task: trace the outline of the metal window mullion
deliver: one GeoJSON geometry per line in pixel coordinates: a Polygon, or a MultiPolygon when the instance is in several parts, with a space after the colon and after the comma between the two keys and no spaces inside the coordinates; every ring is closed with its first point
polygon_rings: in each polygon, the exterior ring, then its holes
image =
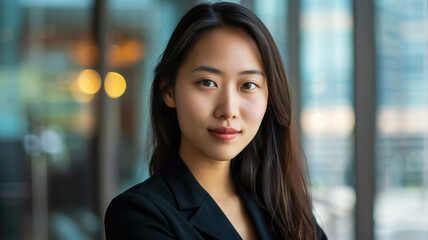
{"type": "Polygon", "coordinates": [[[288,67],[287,72],[287,76],[290,87],[290,91],[292,102],[293,116],[293,120],[298,131],[301,137],[300,115],[301,111],[300,107],[301,95],[300,72],[300,60],[299,56],[300,51],[300,47],[299,43],[300,39],[300,0],[287,0],[287,15],[287,63],[288,67]]]}
{"type": "Polygon", "coordinates": [[[355,223],[356,239],[374,240],[374,222],[373,218],[374,208],[375,184],[375,122],[376,100],[375,54],[374,21],[374,4],[372,0],[354,0],[354,74],[354,93],[355,115],[355,152],[356,192],[355,223]]]}

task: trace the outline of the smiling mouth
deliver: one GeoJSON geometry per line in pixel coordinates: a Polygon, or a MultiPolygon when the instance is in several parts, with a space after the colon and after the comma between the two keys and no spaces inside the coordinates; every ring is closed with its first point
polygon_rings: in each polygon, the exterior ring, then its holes
{"type": "Polygon", "coordinates": [[[228,141],[232,140],[238,136],[240,132],[240,131],[237,130],[233,128],[225,127],[221,127],[219,128],[211,129],[207,130],[211,133],[211,135],[218,139],[222,141],[228,141]]]}

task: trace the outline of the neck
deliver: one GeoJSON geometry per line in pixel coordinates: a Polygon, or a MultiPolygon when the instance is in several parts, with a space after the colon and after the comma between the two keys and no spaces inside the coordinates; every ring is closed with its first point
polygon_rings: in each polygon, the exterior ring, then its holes
{"type": "Polygon", "coordinates": [[[193,175],[201,186],[209,193],[212,198],[217,199],[224,199],[237,194],[235,190],[233,180],[230,173],[230,161],[221,161],[208,158],[204,156],[196,156],[193,154],[187,154],[183,151],[179,151],[179,154],[193,175]]]}

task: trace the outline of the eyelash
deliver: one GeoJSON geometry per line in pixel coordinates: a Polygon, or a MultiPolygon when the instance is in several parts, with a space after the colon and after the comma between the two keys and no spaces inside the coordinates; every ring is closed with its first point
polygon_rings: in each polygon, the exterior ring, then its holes
{"type": "Polygon", "coordinates": [[[214,87],[210,85],[213,84],[214,86],[218,86],[217,85],[214,81],[207,79],[203,79],[201,80],[197,83],[205,87],[214,87]],[[208,83],[207,82],[211,83],[209,85],[205,85],[204,83],[208,83]]]}
{"type": "MultiPolygon", "coordinates": [[[[207,79],[203,79],[199,81],[198,80],[198,85],[199,84],[205,87],[217,87],[217,84],[212,80],[207,79]],[[210,85],[206,85],[207,82],[210,85]]],[[[252,90],[258,87],[259,87],[256,83],[252,82],[245,82],[241,87],[241,89],[248,90],[252,90]],[[245,85],[249,85],[248,84],[253,86],[250,88],[244,88],[245,85]]]]}
{"type": "Polygon", "coordinates": [[[252,90],[258,87],[258,85],[252,82],[247,82],[245,83],[240,87],[246,90],[252,90]],[[244,88],[244,85],[248,85],[246,84],[250,84],[254,86],[255,87],[249,88],[244,88]]]}

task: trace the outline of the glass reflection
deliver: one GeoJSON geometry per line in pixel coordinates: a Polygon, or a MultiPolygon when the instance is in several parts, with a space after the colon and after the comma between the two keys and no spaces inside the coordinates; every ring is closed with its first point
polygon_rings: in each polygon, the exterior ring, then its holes
{"type": "Polygon", "coordinates": [[[86,85],[78,84],[79,73],[82,69],[92,67],[98,56],[98,49],[90,44],[81,45],[90,39],[90,17],[92,1],[86,0],[45,1],[37,0],[28,0],[16,1],[0,0],[0,35],[0,99],[0,239],[68,239],[76,235],[80,239],[95,239],[100,235],[100,228],[90,227],[101,223],[98,217],[94,218],[96,210],[93,205],[94,199],[90,193],[93,188],[89,185],[93,180],[87,166],[91,161],[88,157],[88,144],[91,139],[94,127],[93,121],[94,117],[91,100],[100,82],[89,88],[86,80],[86,85]],[[57,216],[61,216],[68,221],[57,221],[57,216]],[[58,234],[73,231],[74,235],[58,234]],[[82,88],[90,94],[83,93],[82,88]]]}
{"type": "Polygon", "coordinates": [[[390,239],[394,240],[405,239],[428,239],[428,147],[427,143],[428,135],[428,77],[427,73],[428,65],[426,59],[428,59],[428,2],[423,0],[393,1],[376,0],[375,4],[376,8],[376,51],[378,88],[377,111],[377,144],[376,149],[377,173],[375,209],[375,229],[376,239],[390,239]]]}
{"type": "Polygon", "coordinates": [[[301,44],[300,48],[302,91],[301,102],[302,108],[300,117],[302,129],[304,147],[309,166],[313,197],[315,215],[330,239],[353,239],[354,233],[354,220],[355,195],[353,175],[353,156],[354,152],[353,133],[355,122],[354,116],[352,91],[353,83],[353,46],[352,1],[344,0],[338,1],[334,0],[303,0],[301,4],[301,44]]]}

